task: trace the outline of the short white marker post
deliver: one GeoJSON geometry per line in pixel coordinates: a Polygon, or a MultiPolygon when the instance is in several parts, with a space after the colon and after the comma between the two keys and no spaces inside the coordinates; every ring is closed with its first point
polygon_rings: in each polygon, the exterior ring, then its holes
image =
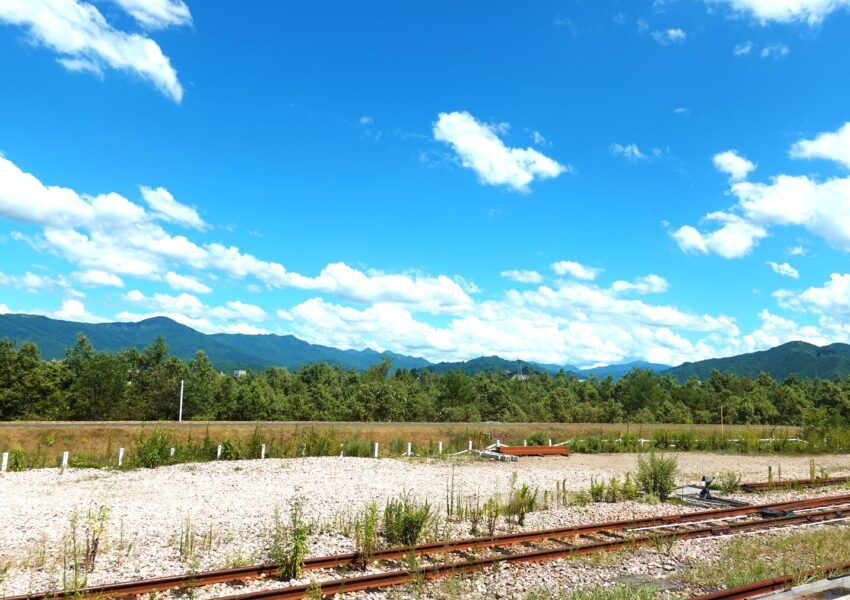
{"type": "Polygon", "coordinates": [[[524,439],[523,442],[523,446],[527,446],[528,444],[527,445],[527,440],[524,439]]]}
{"type": "Polygon", "coordinates": [[[176,450],[173,446],[171,449],[170,447],[169,455],[170,457],[174,457],[176,452],[176,450]]]}
{"type": "Polygon", "coordinates": [[[471,451],[473,447],[473,443],[472,440],[468,440],[468,450],[471,451]]]}
{"type": "Polygon", "coordinates": [[[548,440],[548,445],[551,446],[552,446],[552,440],[550,437],[548,440]]]}
{"type": "Polygon", "coordinates": [[[218,445],[217,448],[216,459],[220,459],[222,454],[222,445],[218,445]]]}
{"type": "Polygon", "coordinates": [[[4,472],[7,471],[9,454],[8,452],[3,452],[2,455],[2,462],[0,462],[0,472],[4,472]]]}
{"type": "Polygon", "coordinates": [[[496,441],[496,446],[498,449],[501,445],[500,441],[498,438],[496,441]]]}
{"type": "Polygon", "coordinates": [[[266,445],[264,444],[261,445],[260,458],[263,459],[264,459],[266,454],[266,445]]]}
{"type": "Polygon", "coordinates": [[[375,442],[374,445],[374,458],[376,458],[377,460],[379,453],[379,443],[375,442]]]}
{"type": "Polygon", "coordinates": [[[407,454],[406,454],[409,458],[412,454],[412,443],[410,442],[408,442],[407,447],[407,454]]]}
{"type": "Polygon", "coordinates": [[[438,443],[438,454],[440,454],[441,455],[443,451],[443,443],[444,442],[440,441],[438,443]]]}
{"type": "Polygon", "coordinates": [[[121,467],[123,464],[125,450],[123,447],[118,449],[118,467],[121,467]]]}
{"type": "Polygon", "coordinates": [[[64,451],[62,455],[62,459],[61,466],[63,468],[68,468],[69,453],[68,451],[64,451]]]}

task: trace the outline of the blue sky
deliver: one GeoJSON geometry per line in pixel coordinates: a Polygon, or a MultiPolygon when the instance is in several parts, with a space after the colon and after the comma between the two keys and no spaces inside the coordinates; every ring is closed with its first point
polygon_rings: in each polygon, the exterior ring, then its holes
{"type": "Polygon", "coordinates": [[[1,0],[0,5],[0,217],[0,311],[34,313],[80,321],[134,320],[164,314],[203,331],[292,333],[308,341],[348,348],[369,347],[452,361],[490,354],[581,366],[645,359],[669,364],[766,348],[789,340],[850,341],[850,174],[850,63],[843,59],[850,30],[850,2],[843,0],[659,0],[643,2],[286,3],[173,0],[1,0]]]}

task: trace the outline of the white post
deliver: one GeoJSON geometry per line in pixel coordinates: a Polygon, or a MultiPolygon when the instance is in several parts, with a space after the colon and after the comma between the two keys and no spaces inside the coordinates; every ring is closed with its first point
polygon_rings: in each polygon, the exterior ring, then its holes
{"type": "Polygon", "coordinates": [[[524,439],[523,442],[523,446],[527,446],[527,440],[524,439]]]}
{"type": "Polygon", "coordinates": [[[218,445],[217,448],[216,458],[219,459],[221,458],[222,450],[222,445],[218,445]]]}
{"type": "Polygon", "coordinates": [[[62,455],[62,459],[61,466],[63,468],[67,468],[68,464],[69,457],[69,453],[68,451],[64,451],[62,455]]]}
{"type": "Polygon", "coordinates": [[[473,444],[472,440],[468,440],[468,449],[470,452],[473,448],[473,444]]]}
{"type": "Polygon", "coordinates": [[[182,422],[183,405],[184,387],[184,380],[181,379],[180,386],[179,410],[178,419],[179,422],[182,422]]]}
{"type": "Polygon", "coordinates": [[[438,454],[440,454],[441,455],[443,451],[443,443],[442,441],[438,441],[438,454]]]}
{"type": "Polygon", "coordinates": [[[123,462],[125,450],[122,446],[118,451],[118,467],[121,467],[123,464],[123,462]]]}
{"type": "Polygon", "coordinates": [[[500,441],[498,438],[496,441],[496,446],[498,449],[501,445],[500,441]]]}
{"type": "Polygon", "coordinates": [[[377,459],[379,455],[379,446],[378,442],[375,442],[374,445],[374,458],[376,458],[377,459]]]}
{"type": "Polygon", "coordinates": [[[169,456],[174,458],[176,450],[173,446],[171,449],[170,447],[169,456]]]}
{"type": "Polygon", "coordinates": [[[261,446],[260,458],[263,459],[265,458],[266,452],[266,446],[267,445],[263,444],[261,446]]]}
{"type": "Polygon", "coordinates": [[[2,461],[0,464],[0,472],[4,472],[6,471],[8,467],[8,463],[9,453],[7,452],[3,452],[2,455],[2,461]]]}
{"type": "Polygon", "coordinates": [[[548,440],[548,445],[551,446],[552,446],[552,440],[550,437],[548,440]]]}
{"type": "Polygon", "coordinates": [[[409,458],[412,454],[412,443],[410,442],[408,442],[407,447],[407,455],[409,458]]]}

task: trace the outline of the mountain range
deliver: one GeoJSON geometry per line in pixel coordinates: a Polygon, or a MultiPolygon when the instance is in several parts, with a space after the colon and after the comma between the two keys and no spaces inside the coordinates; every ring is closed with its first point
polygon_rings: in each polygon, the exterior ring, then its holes
{"type": "Polygon", "coordinates": [[[285,367],[291,370],[307,364],[324,363],[362,371],[388,358],[396,369],[427,369],[440,373],[461,369],[469,374],[502,372],[517,373],[566,371],[584,378],[592,376],[619,378],[636,368],[666,373],[681,381],[694,376],[704,380],[716,369],[724,373],[756,377],[764,371],[780,381],[792,373],[805,378],[850,377],[850,345],[837,343],[821,347],[803,342],[790,342],[771,349],[737,356],[685,363],[676,367],[640,361],[583,369],[570,365],[559,365],[509,360],[497,356],[479,357],[467,361],[433,363],[423,358],[370,350],[345,350],[309,343],[291,335],[205,334],[165,317],[154,317],[134,323],[124,322],[92,324],[58,320],[36,315],[0,314],[0,339],[8,338],[20,343],[30,341],[37,344],[44,359],[64,359],[66,348],[74,344],[79,334],[85,334],[98,351],[113,352],[132,347],[141,350],[161,336],[166,340],[173,355],[188,360],[199,350],[203,350],[218,369],[225,371],[240,369],[260,370],[270,367],[285,367]]]}

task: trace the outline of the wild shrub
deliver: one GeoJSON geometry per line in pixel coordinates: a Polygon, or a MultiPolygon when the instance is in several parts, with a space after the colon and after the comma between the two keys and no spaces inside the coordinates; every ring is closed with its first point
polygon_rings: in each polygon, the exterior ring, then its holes
{"type": "Polygon", "coordinates": [[[591,477],[591,479],[589,491],[590,497],[593,502],[601,502],[604,500],[606,487],[604,481],[598,480],[594,477],[591,477]]]}
{"type": "Polygon", "coordinates": [[[623,496],[622,485],[618,477],[612,477],[609,482],[605,490],[605,501],[609,503],[616,503],[623,500],[623,496]]]}
{"type": "Polygon", "coordinates": [[[132,453],[134,462],[138,465],[147,468],[153,468],[164,465],[171,461],[170,448],[174,447],[173,438],[169,432],[157,429],[151,435],[139,434],[135,439],[132,453]]]}
{"type": "Polygon", "coordinates": [[[280,579],[287,581],[299,578],[303,575],[303,565],[308,549],[308,539],[310,532],[310,527],[304,518],[302,501],[296,498],[291,505],[288,525],[284,524],[281,518],[279,509],[275,509],[273,517],[273,524],[270,538],[269,555],[272,561],[278,565],[280,579]]]}
{"type": "Polygon", "coordinates": [[[501,513],[501,500],[498,494],[491,497],[485,502],[483,507],[486,526],[488,536],[493,537],[495,533],[501,513]]]}
{"type": "Polygon", "coordinates": [[[363,567],[369,562],[378,546],[379,522],[378,504],[374,501],[369,502],[355,522],[354,532],[355,542],[355,551],[358,556],[357,562],[363,567]]]}
{"type": "Polygon", "coordinates": [[[419,502],[410,495],[406,493],[398,498],[390,499],[385,506],[383,519],[384,535],[389,544],[411,546],[416,544],[423,532],[435,517],[430,504],[427,500],[419,502]]]}
{"type": "Polygon", "coordinates": [[[532,492],[531,488],[527,484],[523,484],[520,488],[514,489],[505,508],[506,514],[514,518],[515,523],[523,527],[527,513],[535,510],[537,503],[537,497],[538,493],[536,489],[532,492]]]}
{"type": "Polygon", "coordinates": [[[742,478],[741,474],[733,471],[725,471],[718,476],[717,480],[717,484],[721,492],[725,494],[731,494],[737,492],[739,489],[742,478]]]}
{"type": "Polygon", "coordinates": [[[630,473],[627,473],[623,482],[622,489],[622,493],[625,500],[633,501],[639,497],[640,493],[638,486],[635,482],[630,473]]]}
{"type": "Polygon", "coordinates": [[[675,488],[678,469],[678,462],[675,456],[662,454],[658,454],[653,451],[638,457],[637,482],[646,494],[652,494],[664,501],[675,488]]]}
{"type": "Polygon", "coordinates": [[[21,445],[17,444],[13,449],[9,457],[8,470],[17,472],[25,470],[27,467],[27,460],[26,455],[21,445]]]}

